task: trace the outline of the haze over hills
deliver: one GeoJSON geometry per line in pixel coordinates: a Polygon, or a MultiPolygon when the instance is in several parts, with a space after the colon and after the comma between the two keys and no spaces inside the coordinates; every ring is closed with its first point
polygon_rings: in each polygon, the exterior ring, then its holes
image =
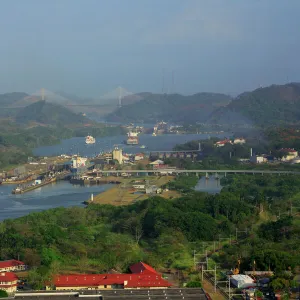
{"type": "Polygon", "coordinates": [[[174,122],[205,122],[208,116],[218,107],[227,105],[232,100],[230,96],[224,94],[212,93],[200,93],[189,96],[185,96],[178,94],[156,94],[146,93],[141,96],[142,99],[135,103],[123,106],[108,116],[107,120],[116,121],[128,121],[137,122],[141,121],[146,122],[155,122],[159,120],[162,120],[174,122]]]}
{"type": "MultiPolygon", "coordinates": [[[[64,114],[72,120],[74,116],[81,117],[83,112],[89,115],[106,117],[107,121],[136,122],[155,122],[161,120],[172,122],[191,123],[197,122],[215,124],[245,124],[268,125],[292,124],[299,123],[300,117],[300,83],[290,83],[283,85],[273,85],[243,93],[234,98],[224,94],[212,93],[199,93],[189,96],[177,94],[155,94],[147,92],[134,94],[122,88],[118,88],[97,99],[85,99],[62,92],[56,93],[46,90],[42,94],[41,90],[31,95],[19,92],[4,94],[0,95],[0,117],[17,117],[21,120],[25,120],[29,114],[29,120],[40,122],[44,120],[39,116],[34,117],[33,111],[29,113],[33,103],[40,103],[42,97],[46,98],[45,108],[40,111],[47,122],[51,123],[51,118],[44,113],[49,104],[55,104],[55,106],[50,105],[55,123],[58,117],[59,121],[69,122],[60,117],[64,114]],[[54,117],[54,110],[59,110],[58,116],[54,117]],[[119,98],[121,94],[122,107],[119,107],[119,98]],[[23,108],[30,105],[28,111],[23,108]]],[[[38,113],[38,109],[34,111],[38,113]]],[[[81,118],[79,122],[83,122],[81,118]]]]}

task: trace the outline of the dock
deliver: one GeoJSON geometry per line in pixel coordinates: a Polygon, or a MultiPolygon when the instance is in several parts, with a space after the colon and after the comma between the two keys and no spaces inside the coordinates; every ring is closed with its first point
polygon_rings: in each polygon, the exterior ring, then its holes
{"type": "Polygon", "coordinates": [[[12,194],[22,194],[33,190],[49,184],[56,182],[56,181],[64,179],[67,175],[67,173],[62,173],[64,174],[59,174],[59,175],[50,179],[47,179],[39,184],[24,186],[26,187],[18,187],[13,190],[12,189],[12,194]]]}

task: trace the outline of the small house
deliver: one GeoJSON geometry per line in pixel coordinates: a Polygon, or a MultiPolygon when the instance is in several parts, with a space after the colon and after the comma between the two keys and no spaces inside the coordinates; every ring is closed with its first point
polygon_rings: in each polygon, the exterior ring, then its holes
{"type": "Polygon", "coordinates": [[[230,276],[230,280],[231,284],[237,288],[245,288],[255,286],[254,280],[249,276],[247,275],[239,274],[237,275],[232,275],[230,276]]]}
{"type": "Polygon", "coordinates": [[[4,261],[0,261],[0,272],[4,272],[21,271],[26,270],[27,267],[26,266],[24,262],[17,260],[8,260],[4,261]]]}
{"type": "Polygon", "coordinates": [[[245,144],[246,142],[247,141],[243,138],[236,138],[233,140],[233,144],[245,144]]]}
{"type": "Polygon", "coordinates": [[[12,293],[16,292],[18,279],[17,275],[12,272],[1,272],[0,275],[0,290],[3,290],[7,292],[8,293],[12,293]]]}

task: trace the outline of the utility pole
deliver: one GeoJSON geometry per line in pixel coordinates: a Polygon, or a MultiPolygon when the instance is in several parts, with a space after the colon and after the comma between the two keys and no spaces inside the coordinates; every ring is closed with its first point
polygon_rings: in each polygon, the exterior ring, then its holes
{"type": "Polygon", "coordinates": [[[231,299],[231,290],[230,286],[231,288],[230,277],[228,277],[229,285],[229,290],[228,295],[229,293],[229,300],[231,299]]]}
{"type": "Polygon", "coordinates": [[[194,263],[194,267],[196,267],[196,250],[193,250],[193,255],[194,263]]]}
{"type": "Polygon", "coordinates": [[[216,294],[217,286],[217,279],[216,274],[217,266],[215,263],[215,271],[214,269],[215,273],[214,287],[214,291],[216,294]]]}

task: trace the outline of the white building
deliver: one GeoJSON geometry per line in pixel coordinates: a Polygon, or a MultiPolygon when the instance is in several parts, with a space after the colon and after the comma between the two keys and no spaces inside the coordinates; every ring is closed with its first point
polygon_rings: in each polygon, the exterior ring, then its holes
{"type": "Polygon", "coordinates": [[[280,149],[280,151],[285,153],[286,154],[282,157],[282,161],[290,161],[294,160],[297,156],[298,158],[298,151],[294,150],[296,149],[282,148],[284,149],[280,149]]]}
{"type": "Polygon", "coordinates": [[[21,271],[26,270],[26,266],[24,262],[16,260],[7,260],[5,261],[0,261],[0,272],[4,272],[21,271]]]}
{"type": "Polygon", "coordinates": [[[135,154],[134,160],[137,161],[145,159],[144,158],[144,154],[140,153],[136,153],[138,154],[135,154]]]}
{"type": "Polygon", "coordinates": [[[252,156],[250,158],[250,162],[260,164],[258,163],[263,163],[267,162],[267,158],[263,156],[257,155],[252,156]]]}
{"type": "Polygon", "coordinates": [[[145,189],[145,184],[136,184],[132,186],[133,188],[138,189],[145,189]]]}
{"type": "Polygon", "coordinates": [[[234,144],[245,144],[246,142],[247,141],[243,138],[235,138],[233,141],[234,144]]]}
{"type": "Polygon", "coordinates": [[[112,153],[112,156],[113,160],[117,160],[119,164],[122,164],[123,162],[123,158],[122,149],[116,148],[115,148],[112,153]]]}
{"type": "Polygon", "coordinates": [[[230,276],[230,280],[231,284],[235,286],[237,288],[245,288],[255,286],[254,280],[249,276],[247,275],[240,274],[236,275],[232,275],[230,276]]]}
{"type": "Polygon", "coordinates": [[[73,165],[73,168],[77,168],[84,167],[86,166],[87,158],[85,158],[77,156],[78,157],[74,157],[72,161],[73,165]]]}
{"type": "Polygon", "coordinates": [[[156,185],[150,185],[146,187],[146,194],[150,194],[157,193],[158,188],[157,187],[156,185]]]}

